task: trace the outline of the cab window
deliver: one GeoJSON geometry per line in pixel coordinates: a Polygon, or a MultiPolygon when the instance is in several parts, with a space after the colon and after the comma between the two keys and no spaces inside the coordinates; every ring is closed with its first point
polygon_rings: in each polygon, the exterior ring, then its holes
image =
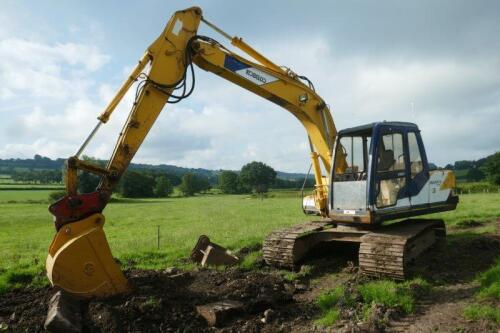
{"type": "Polygon", "coordinates": [[[409,153],[410,165],[411,177],[412,179],[423,170],[423,165],[420,151],[417,140],[416,134],[413,132],[409,132],[408,135],[408,143],[409,153]]]}
{"type": "Polygon", "coordinates": [[[336,167],[335,174],[335,181],[353,181],[366,180],[367,174],[367,152],[369,148],[370,141],[370,137],[366,136],[343,136],[338,142],[336,152],[336,156],[343,157],[344,163],[342,168],[336,167]]]}
{"type": "Polygon", "coordinates": [[[377,189],[378,193],[376,199],[376,203],[377,207],[385,207],[395,205],[400,194],[406,184],[405,164],[403,144],[403,135],[400,133],[390,133],[382,136],[379,142],[377,161],[377,189]]]}
{"type": "Polygon", "coordinates": [[[389,134],[383,135],[379,149],[378,158],[378,172],[383,172],[399,170],[404,170],[405,168],[403,148],[403,138],[402,134],[398,133],[389,134]]]}

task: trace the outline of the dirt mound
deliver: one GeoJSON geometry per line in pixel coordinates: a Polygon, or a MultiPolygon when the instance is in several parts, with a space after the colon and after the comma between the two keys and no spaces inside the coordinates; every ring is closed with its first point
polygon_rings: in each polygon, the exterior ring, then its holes
{"type": "MultiPolygon", "coordinates": [[[[239,269],[230,269],[225,271],[209,270],[200,270],[192,272],[180,272],[174,269],[164,271],[134,270],[125,273],[135,287],[132,293],[103,300],[93,300],[85,303],[83,315],[85,332],[204,332],[264,332],[289,331],[294,323],[308,321],[313,315],[315,308],[311,305],[294,303],[293,294],[297,292],[292,284],[283,279],[277,272],[252,272],[239,269]],[[236,300],[244,304],[244,309],[236,315],[228,318],[218,327],[209,327],[205,319],[197,313],[196,306],[223,300],[236,300]],[[271,309],[272,316],[267,315],[268,321],[263,323],[264,311],[271,309]]],[[[11,331],[42,331],[47,309],[48,300],[54,291],[49,288],[34,290],[20,290],[0,297],[0,322],[7,323],[11,331]]]]}

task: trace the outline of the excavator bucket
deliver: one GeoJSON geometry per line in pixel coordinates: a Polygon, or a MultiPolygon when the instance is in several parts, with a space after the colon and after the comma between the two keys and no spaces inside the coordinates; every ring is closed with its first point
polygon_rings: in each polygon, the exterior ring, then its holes
{"type": "Polygon", "coordinates": [[[103,215],[97,213],[79,221],[67,224],[60,228],[49,247],[49,252],[46,262],[47,275],[53,286],[59,287],[70,293],[82,297],[104,297],[126,292],[130,289],[128,282],[113,258],[103,228],[105,219],[103,215]]]}

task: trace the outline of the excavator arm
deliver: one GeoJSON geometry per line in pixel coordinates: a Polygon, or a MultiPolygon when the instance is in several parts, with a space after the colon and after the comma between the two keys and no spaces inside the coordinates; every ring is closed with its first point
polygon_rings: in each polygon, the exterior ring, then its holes
{"type": "Polygon", "coordinates": [[[112,189],[116,186],[166,103],[176,103],[189,96],[194,88],[194,64],[260,96],[280,106],[291,113],[302,123],[308,134],[316,183],[315,200],[322,213],[326,215],[327,197],[327,186],[331,170],[333,146],[337,132],[327,105],[315,91],[311,82],[288,69],[277,66],[239,38],[230,36],[203,18],[201,8],[193,7],[174,13],[161,34],[149,47],[111,102],[98,118],[98,123],[75,156],[68,159],[66,177],[67,196],[52,205],[49,209],[54,216],[57,233],[50,247],[46,265],[48,276],[52,284],[84,297],[110,295],[123,292],[129,289],[127,281],[113,259],[103,229],[104,217],[101,213],[110,199],[112,189]],[[100,167],[78,158],[102,124],[106,123],[123,97],[136,81],[140,81],[133,107],[121,132],[112,155],[106,167],[100,167]],[[257,61],[249,60],[232,52],[213,39],[197,35],[198,27],[202,21],[230,40],[232,44],[257,61]],[[78,170],[90,172],[102,176],[96,192],[77,194],[78,170]],[[327,174],[325,182],[322,169],[327,174]]]}

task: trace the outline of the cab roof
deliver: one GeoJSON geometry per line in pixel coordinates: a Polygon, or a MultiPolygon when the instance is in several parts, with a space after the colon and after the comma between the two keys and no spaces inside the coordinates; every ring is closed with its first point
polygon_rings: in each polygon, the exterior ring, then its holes
{"type": "Polygon", "coordinates": [[[403,128],[418,130],[418,126],[416,124],[408,122],[392,121],[384,121],[382,122],[375,122],[359,126],[344,129],[339,131],[338,134],[339,136],[352,135],[371,135],[375,127],[405,127],[403,128]]]}

